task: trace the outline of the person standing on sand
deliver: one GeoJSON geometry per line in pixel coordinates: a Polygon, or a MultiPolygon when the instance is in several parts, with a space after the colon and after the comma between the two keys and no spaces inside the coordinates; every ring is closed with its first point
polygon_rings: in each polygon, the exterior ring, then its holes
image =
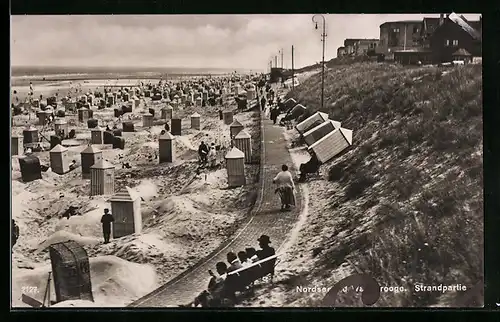
{"type": "Polygon", "coordinates": [[[278,187],[274,192],[279,193],[281,201],[281,211],[290,209],[290,205],[295,205],[295,187],[292,175],[288,170],[288,165],[282,165],[282,171],[277,174],[273,181],[278,187]]]}
{"type": "Polygon", "coordinates": [[[104,214],[101,219],[104,241],[105,244],[109,243],[111,232],[111,223],[114,222],[114,218],[110,212],[109,214],[109,209],[105,208],[107,209],[104,209],[104,214]]]}
{"type": "Polygon", "coordinates": [[[260,104],[261,102],[261,106],[263,112],[264,111],[266,106],[266,100],[264,96],[261,98],[260,104]]]}
{"type": "Polygon", "coordinates": [[[205,165],[207,162],[207,156],[209,151],[208,150],[208,146],[202,141],[199,147],[198,152],[200,159],[200,164],[205,165]]]}
{"type": "Polygon", "coordinates": [[[213,142],[210,147],[210,150],[208,154],[208,159],[211,168],[215,168],[216,166],[217,153],[216,152],[215,145],[213,142]]]}

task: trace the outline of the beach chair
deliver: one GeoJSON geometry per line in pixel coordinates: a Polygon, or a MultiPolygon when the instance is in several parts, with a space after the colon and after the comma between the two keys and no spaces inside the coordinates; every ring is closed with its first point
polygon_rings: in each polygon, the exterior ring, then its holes
{"type": "Polygon", "coordinates": [[[241,268],[229,273],[224,283],[224,290],[223,295],[232,301],[236,301],[236,293],[243,293],[251,289],[255,281],[262,280],[269,275],[271,275],[270,280],[272,283],[275,271],[275,267],[278,263],[278,255],[274,255],[258,261],[249,266],[241,268]]]}

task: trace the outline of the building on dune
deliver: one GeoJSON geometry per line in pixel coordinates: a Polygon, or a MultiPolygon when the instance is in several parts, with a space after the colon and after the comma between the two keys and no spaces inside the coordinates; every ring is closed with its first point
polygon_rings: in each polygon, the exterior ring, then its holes
{"type": "Polygon", "coordinates": [[[374,54],[379,42],[379,39],[353,39],[349,38],[344,40],[344,46],[337,48],[337,57],[348,56],[371,55],[373,52],[374,54]]]}
{"type": "Polygon", "coordinates": [[[380,39],[379,44],[376,49],[376,53],[383,56],[387,60],[393,60],[403,64],[435,64],[460,60],[466,63],[471,62],[476,57],[481,57],[482,53],[482,39],[481,35],[482,27],[482,17],[477,21],[469,21],[462,15],[452,13],[447,15],[441,14],[439,18],[425,18],[421,20],[395,21],[383,23],[380,27],[380,39]]]}
{"type": "Polygon", "coordinates": [[[470,59],[482,56],[482,41],[481,28],[482,19],[477,22],[470,24],[463,16],[451,13],[436,30],[435,30],[430,39],[430,45],[433,55],[433,61],[436,63],[450,62],[454,60],[454,57],[469,56],[466,54],[470,54],[470,59]],[[475,29],[472,25],[476,26],[475,29]]]}
{"type": "Polygon", "coordinates": [[[346,53],[346,48],[342,46],[338,48],[337,51],[337,57],[343,57],[346,53]]]}
{"type": "Polygon", "coordinates": [[[376,50],[376,54],[381,54],[390,60],[394,59],[394,51],[404,51],[422,47],[421,36],[420,38],[423,22],[420,20],[406,20],[404,21],[396,21],[386,22],[380,25],[380,38],[379,45],[376,50]]]}

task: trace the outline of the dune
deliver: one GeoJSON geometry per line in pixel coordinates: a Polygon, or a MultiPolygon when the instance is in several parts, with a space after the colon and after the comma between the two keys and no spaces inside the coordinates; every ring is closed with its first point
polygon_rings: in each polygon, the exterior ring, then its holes
{"type": "Polygon", "coordinates": [[[94,237],[83,236],[75,234],[65,231],[57,231],[40,244],[36,251],[36,253],[40,252],[44,250],[51,245],[58,243],[72,240],[82,245],[91,245],[99,243],[100,241],[98,238],[94,237]]]}
{"type": "MultiPolygon", "coordinates": [[[[90,264],[90,272],[92,280],[92,290],[94,299],[93,306],[104,307],[117,306],[121,307],[134,300],[148,293],[157,287],[157,282],[155,270],[152,266],[142,264],[132,263],[114,256],[98,256],[89,260],[90,264]]],[[[13,307],[26,307],[27,305],[21,301],[22,287],[29,285],[35,291],[27,295],[41,301],[46,287],[48,273],[51,269],[50,265],[44,265],[31,270],[23,270],[19,269],[13,270],[12,285],[13,307]]],[[[91,306],[87,301],[67,301],[59,303],[58,307],[75,306],[91,306]]],[[[51,290],[51,299],[56,300],[53,280],[52,279],[51,290]]]]}

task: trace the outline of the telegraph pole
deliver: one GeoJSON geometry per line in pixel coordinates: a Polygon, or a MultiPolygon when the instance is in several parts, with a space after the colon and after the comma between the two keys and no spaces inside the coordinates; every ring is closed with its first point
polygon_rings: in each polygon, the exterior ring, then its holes
{"type": "Polygon", "coordinates": [[[292,73],[292,92],[294,89],[294,47],[292,44],[291,53],[291,59],[292,59],[291,63],[292,73]]]}
{"type": "Polygon", "coordinates": [[[322,71],[321,80],[322,78],[321,85],[321,108],[325,107],[324,106],[324,86],[325,66],[325,59],[324,61],[325,52],[326,32],[326,21],[324,16],[320,14],[319,14],[312,16],[312,20],[315,24],[315,29],[319,29],[316,21],[315,20],[316,17],[320,17],[322,20],[323,25],[321,37],[322,45],[322,71]]]}

